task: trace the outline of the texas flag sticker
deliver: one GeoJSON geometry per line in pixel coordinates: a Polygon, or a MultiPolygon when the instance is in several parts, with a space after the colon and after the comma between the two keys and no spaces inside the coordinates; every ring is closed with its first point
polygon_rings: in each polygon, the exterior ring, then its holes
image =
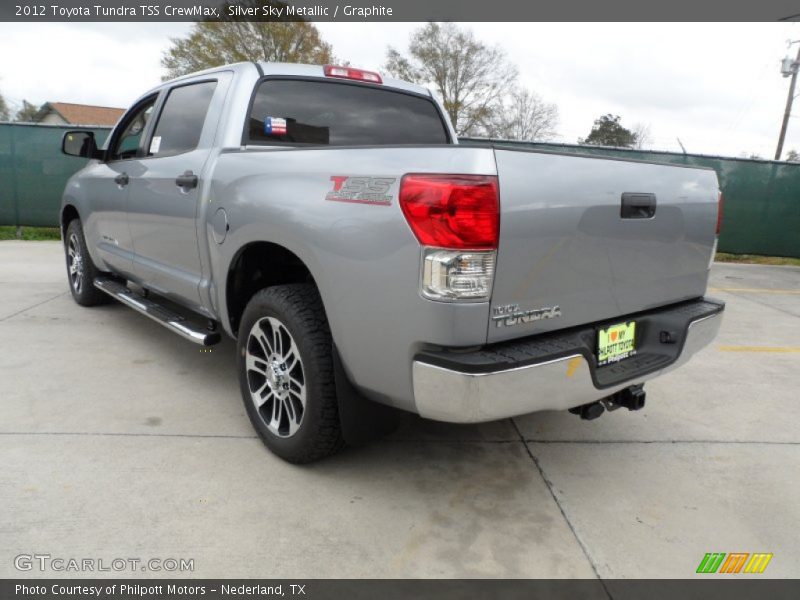
{"type": "Polygon", "coordinates": [[[267,135],[273,135],[275,136],[286,135],[287,131],[287,123],[285,118],[266,117],[264,121],[264,133],[267,135]]]}

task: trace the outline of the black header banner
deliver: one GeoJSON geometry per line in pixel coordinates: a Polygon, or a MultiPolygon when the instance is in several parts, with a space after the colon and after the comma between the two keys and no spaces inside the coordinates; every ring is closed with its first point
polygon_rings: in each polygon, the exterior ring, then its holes
{"type": "Polygon", "coordinates": [[[629,0],[470,0],[347,0],[343,2],[325,0],[160,0],[4,0],[0,4],[0,21],[20,22],[123,22],[192,21],[198,20],[283,21],[402,22],[439,21],[467,22],[540,21],[714,21],[773,21],[800,20],[800,0],[675,0],[663,1],[629,0]]]}

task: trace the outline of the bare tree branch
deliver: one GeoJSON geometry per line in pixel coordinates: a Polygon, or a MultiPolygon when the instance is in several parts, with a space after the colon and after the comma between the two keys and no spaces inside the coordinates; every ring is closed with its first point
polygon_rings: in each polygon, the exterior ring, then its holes
{"type": "Polygon", "coordinates": [[[558,110],[556,105],[544,102],[538,94],[527,89],[515,88],[501,103],[501,110],[494,114],[492,118],[485,123],[484,136],[514,140],[537,141],[545,141],[553,139],[556,135],[556,128],[558,124],[558,110]]]}
{"type": "Polygon", "coordinates": [[[633,135],[635,136],[635,140],[633,147],[637,149],[648,149],[652,144],[652,136],[649,124],[640,123],[636,123],[632,128],[633,135]]]}
{"type": "Polygon", "coordinates": [[[393,76],[432,87],[438,93],[456,131],[461,135],[477,134],[484,130],[493,113],[499,109],[501,100],[517,79],[517,68],[509,62],[501,48],[487,46],[478,40],[470,30],[462,29],[451,23],[429,23],[412,33],[407,56],[393,48],[389,47],[385,69],[393,76]]]}

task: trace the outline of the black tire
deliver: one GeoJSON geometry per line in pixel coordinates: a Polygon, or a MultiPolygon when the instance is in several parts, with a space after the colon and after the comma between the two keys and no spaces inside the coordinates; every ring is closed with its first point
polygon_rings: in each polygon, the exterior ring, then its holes
{"type": "Polygon", "coordinates": [[[74,218],[67,227],[64,239],[65,254],[69,287],[75,301],[82,306],[92,306],[106,303],[110,301],[110,297],[96,288],[93,283],[95,278],[102,274],[93,263],[88,251],[80,220],[74,218]],[[74,263],[79,273],[73,272],[74,263]]]}
{"type": "Polygon", "coordinates": [[[248,303],[241,319],[237,344],[238,369],[242,396],[249,418],[265,445],[274,453],[292,464],[308,463],[334,454],[344,446],[341,430],[335,386],[331,335],[320,296],[315,286],[308,284],[289,284],[266,288],[256,293],[248,303]],[[295,350],[298,356],[296,362],[291,358],[295,350]],[[247,367],[248,356],[252,369],[247,367]]]}

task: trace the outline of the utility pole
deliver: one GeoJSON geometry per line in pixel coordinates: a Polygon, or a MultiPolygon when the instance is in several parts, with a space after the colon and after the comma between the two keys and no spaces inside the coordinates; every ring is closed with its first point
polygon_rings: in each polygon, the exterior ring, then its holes
{"type": "MultiPolygon", "coordinates": [[[[783,119],[777,147],[775,155],[775,160],[780,160],[783,148],[785,137],[792,108],[793,101],[795,96],[795,89],[798,73],[800,66],[800,46],[799,46],[796,60],[791,65],[791,80],[783,119]]],[[[790,45],[794,43],[800,43],[800,40],[792,42],[790,45]]],[[[789,74],[784,70],[784,77],[789,74]]]]}

